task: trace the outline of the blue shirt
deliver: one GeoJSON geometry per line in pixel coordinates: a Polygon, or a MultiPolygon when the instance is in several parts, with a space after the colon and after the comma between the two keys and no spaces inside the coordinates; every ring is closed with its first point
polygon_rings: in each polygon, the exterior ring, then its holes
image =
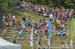
{"type": "Polygon", "coordinates": [[[27,24],[30,24],[31,22],[30,18],[29,20],[28,18],[26,21],[27,24]]]}

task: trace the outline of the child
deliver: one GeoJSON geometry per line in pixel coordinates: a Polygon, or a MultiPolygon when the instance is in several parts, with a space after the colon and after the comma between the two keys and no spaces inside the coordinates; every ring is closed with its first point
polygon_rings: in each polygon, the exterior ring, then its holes
{"type": "Polygon", "coordinates": [[[43,27],[43,28],[45,32],[46,37],[47,35],[47,31],[48,33],[47,29],[48,31],[48,24],[46,22],[43,27]]]}
{"type": "Polygon", "coordinates": [[[22,19],[21,15],[20,17],[19,15],[17,18],[17,23],[20,23],[22,19]]]}
{"type": "Polygon", "coordinates": [[[7,29],[4,29],[3,31],[3,35],[6,36],[8,35],[7,29]]]}
{"type": "Polygon", "coordinates": [[[12,26],[13,24],[13,16],[11,14],[8,16],[8,20],[9,26],[12,26]]]}
{"type": "Polygon", "coordinates": [[[24,22],[22,25],[21,23],[21,28],[19,32],[19,35],[22,36],[23,36],[25,31],[25,27],[24,22]]]}
{"type": "Polygon", "coordinates": [[[41,24],[41,28],[46,34],[47,32],[47,26],[48,28],[47,23],[44,18],[40,24],[41,24]]]}
{"type": "Polygon", "coordinates": [[[65,29],[65,25],[63,21],[61,24],[61,29],[65,29]]]}
{"type": "Polygon", "coordinates": [[[61,30],[58,34],[58,36],[62,38],[62,37],[66,36],[66,33],[61,30]]]}
{"type": "Polygon", "coordinates": [[[40,49],[41,41],[41,35],[39,31],[37,30],[36,34],[37,40],[36,45],[37,43],[37,49],[40,49]]]}
{"type": "Polygon", "coordinates": [[[6,20],[4,23],[4,27],[5,29],[8,25],[8,22],[6,20]]]}
{"type": "Polygon", "coordinates": [[[61,21],[58,17],[56,20],[55,27],[56,25],[56,30],[59,30],[60,28],[61,21]]]}
{"type": "Polygon", "coordinates": [[[19,32],[20,28],[20,24],[19,26],[17,22],[15,25],[17,31],[18,30],[19,32]]]}
{"type": "Polygon", "coordinates": [[[16,39],[17,41],[16,36],[14,36],[13,41],[14,44],[18,43],[16,41],[16,39]]]}
{"type": "Polygon", "coordinates": [[[47,36],[45,36],[44,43],[44,49],[48,49],[48,41],[47,36]]]}
{"type": "MultiPolygon", "coordinates": [[[[29,15],[26,21],[26,24],[28,28],[29,29],[31,29],[31,20],[29,15]]],[[[29,31],[31,30],[27,30],[29,31]]]]}
{"type": "Polygon", "coordinates": [[[29,15],[26,21],[26,23],[29,27],[31,23],[31,21],[30,16],[29,15]]]}
{"type": "Polygon", "coordinates": [[[62,49],[68,49],[68,44],[66,42],[66,45],[63,41],[62,44],[62,49]]]}
{"type": "Polygon", "coordinates": [[[4,27],[2,28],[4,28],[3,32],[4,36],[6,36],[10,33],[7,32],[8,27],[6,26],[8,26],[8,22],[4,22],[4,27]]]}
{"type": "Polygon", "coordinates": [[[37,45],[37,49],[40,49],[40,45],[41,41],[39,40],[37,45]]]}

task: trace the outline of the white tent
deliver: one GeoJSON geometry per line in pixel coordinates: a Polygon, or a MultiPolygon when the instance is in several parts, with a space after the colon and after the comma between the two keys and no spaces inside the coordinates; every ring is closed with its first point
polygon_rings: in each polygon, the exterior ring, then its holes
{"type": "Polygon", "coordinates": [[[0,37],[0,49],[21,49],[21,46],[18,44],[14,44],[7,41],[0,37]]]}

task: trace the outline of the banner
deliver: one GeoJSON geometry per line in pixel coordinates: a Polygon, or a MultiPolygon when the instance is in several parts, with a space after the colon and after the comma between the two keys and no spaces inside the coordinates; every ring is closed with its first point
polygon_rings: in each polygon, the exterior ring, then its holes
{"type": "Polygon", "coordinates": [[[30,46],[33,47],[33,33],[34,23],[34,19],[32,22],[32,29],[30,37],[30,46]]]}

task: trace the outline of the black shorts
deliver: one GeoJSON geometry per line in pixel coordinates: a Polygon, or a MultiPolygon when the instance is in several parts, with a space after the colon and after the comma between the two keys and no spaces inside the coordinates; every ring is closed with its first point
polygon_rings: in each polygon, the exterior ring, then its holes
{"type": "Polygon", "coordinates": [[[47,34],[47,30],[48,29],[44,30],[47,34]]]}
{"type": "Polygon", "coordinates": [[[30,24],[27,25],[30,26],[30,24]]]}

